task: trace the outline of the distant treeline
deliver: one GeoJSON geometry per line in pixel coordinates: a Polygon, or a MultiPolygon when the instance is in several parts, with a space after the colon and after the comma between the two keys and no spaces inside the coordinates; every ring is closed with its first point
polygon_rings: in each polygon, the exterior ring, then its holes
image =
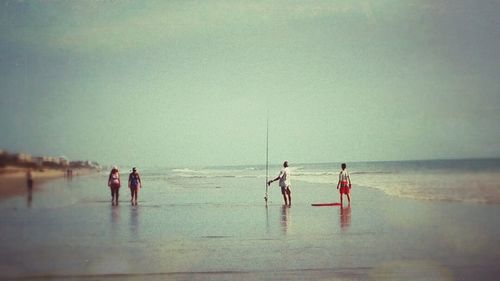
{"type": "Polygon", "coordinates": [[[10,153],[4,150],[0,150],[0,167],[11,166],[23,167],[30,168],[59,168],[63,169],[70,168],[83,168],[100,169],[101,167],[97,162],[91,161],[70,161],[64,157],[42,156],[34,156],[30,154],[24,153],[10,153]]]}

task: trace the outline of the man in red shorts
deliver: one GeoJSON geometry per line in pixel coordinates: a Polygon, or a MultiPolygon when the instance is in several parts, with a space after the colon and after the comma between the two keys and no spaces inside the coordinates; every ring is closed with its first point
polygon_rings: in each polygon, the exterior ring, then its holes
{"type": "Polygon", "coordinates": [[[346,194],[348,199],[348,203],[350,204],[350,196],[351,182],[349,174],[346,168],[347,167],[345,163],[341,164],[342,171],[340,171],[338,185],[337,183],[337,188],[338,190],[340,186],[340,199],[342,206],[343,204],[343,194],[346,194]]]}

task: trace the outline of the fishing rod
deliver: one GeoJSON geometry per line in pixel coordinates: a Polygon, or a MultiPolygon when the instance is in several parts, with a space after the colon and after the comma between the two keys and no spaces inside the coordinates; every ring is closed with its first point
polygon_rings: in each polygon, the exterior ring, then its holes
{"type": "Polygon", "coordinates": [[[265,183],[266,187],[266,191],[264,199],[265,199],[266,204],[267,206],[268,198],[268,186],[269,188],[268,179],[268,170],[269,148],[269,111],[267,114],[267,118],[266,135],[266,181],[265,183]]]}

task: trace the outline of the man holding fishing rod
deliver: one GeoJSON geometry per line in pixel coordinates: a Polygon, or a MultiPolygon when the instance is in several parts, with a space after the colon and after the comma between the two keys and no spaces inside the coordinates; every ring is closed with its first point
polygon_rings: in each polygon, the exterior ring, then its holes
{"type": "Polygon", "coordinates": [[[281,191],[284,199],[285,205],[291,206],[291,192],[290,185],[291,187],[290,176],[290,172],[288,166],[288,161],[283,162],[283,168],[280,172],[278,176],[274,179],[267,182],[268,185],[277,180],[279,180],[279,186],[281,187],[281,191]]]}

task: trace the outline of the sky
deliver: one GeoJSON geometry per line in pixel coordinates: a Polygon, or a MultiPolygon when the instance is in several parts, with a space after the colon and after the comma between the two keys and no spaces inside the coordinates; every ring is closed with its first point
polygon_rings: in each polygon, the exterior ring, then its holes
{"type": "Polygon", "coordinates": [[[278,164],[285,160],[295,163],[496,157],[500,155],[500,0],[448,0],[255,1],[15,1],[1,0],[0,6],[0,148],[13,152],[25,152],[37,155],[65,156],[71,160],[94,160],[106,165],[116,164],[138,166],[241,165],[266,164],[266,123],[269,118],[269,163],[278,164]]]}

